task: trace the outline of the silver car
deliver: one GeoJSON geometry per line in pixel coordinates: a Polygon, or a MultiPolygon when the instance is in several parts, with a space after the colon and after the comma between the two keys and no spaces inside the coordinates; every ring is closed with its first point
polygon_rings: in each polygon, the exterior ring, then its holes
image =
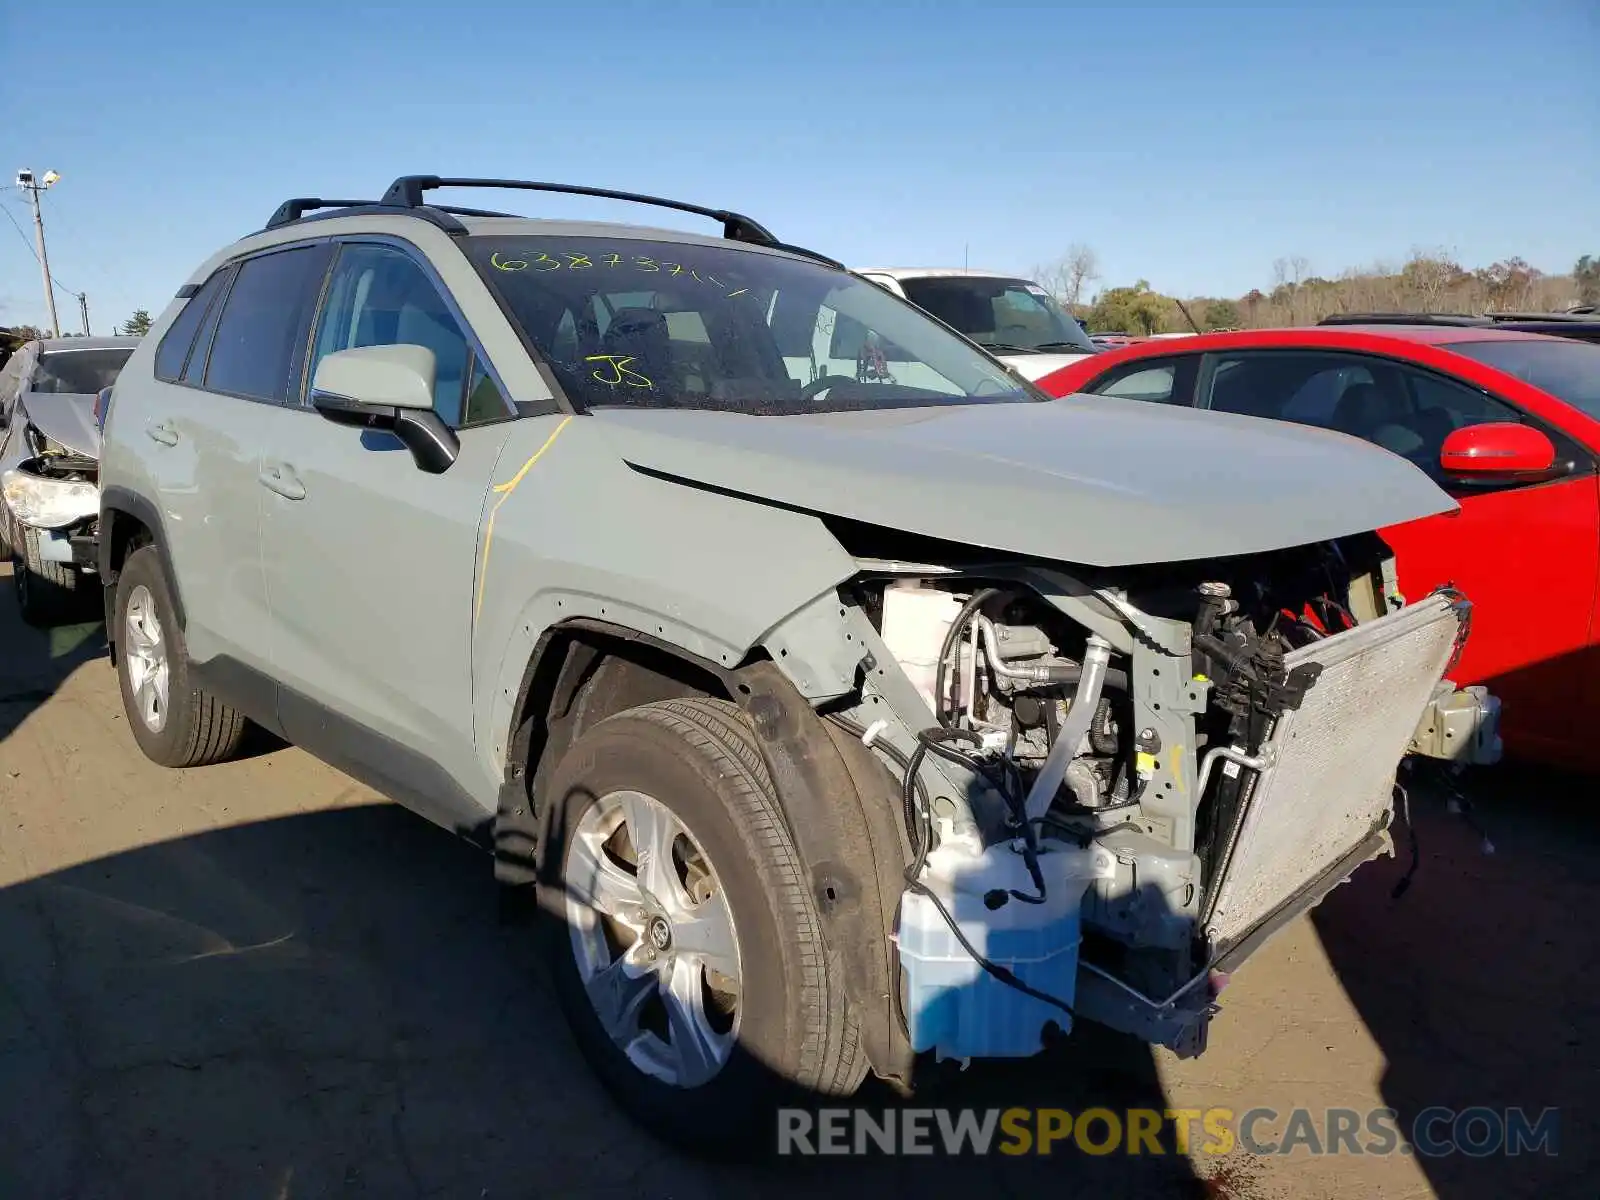
{"type": "Polygon", "coordinates": [[[96,412],[97,395],[112,385],[138,343],[138,337],[120,337],[45,339],[26,343],[0,369],[0,550],[12,558],[16,595],[26,620],[43,625],[64,614],[83,574],[93,572],[97,562],[94,537],[99,508],[97,482],[100,433],[96,412]]]}
{"type": "Polygon", "coordinates": [[[195,767],[233,754],[248,720],[264,726],[488,849],[502,884],[535,889],[552,975],[579,1047],[632,1115],[675,1141],[704,1146],[768,1130],[780,1103],[851,1093],[869,1072],[909,1086],[922,1059],[1028,1056],[1084,1018],[1197,1054],[1229,971],[1390,841],[1394,771],[1428,722],[1454,721],[1453,755],[1493,757],[1495,705],[1442,681],[1465,635],[1469,601],[1449,592],[1403,599],[1378,528],[1453,509],[1455,503],[1409,463],[1341,434],[1094,397],[1056,403],[918,308],[735,212],[551,184],[402,177],[374,202],[297,199],[193,272],[118,379],[105,428],[100,554],[110,638],[132,736],[154,762],[195,767]],[[709,217],[718,234],[514,217],[431,204],[430,191],[461,185],[605,195],[709,217]],[[831,351],[839,344],[892,346],[888,369],[831,351]]]}

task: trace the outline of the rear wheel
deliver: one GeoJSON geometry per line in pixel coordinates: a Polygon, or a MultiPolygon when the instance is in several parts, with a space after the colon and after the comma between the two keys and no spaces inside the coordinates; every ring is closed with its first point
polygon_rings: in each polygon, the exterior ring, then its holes
{"type": "Polygon", "coordinates": [[[224,761],[236,753],[247,724],[243,716],[191,682],[186,648],[154,546],[143,546],[126,559],[118,578],[114,611],[118,649],[117,666],[121,693],[129,727],[144,754],[159,765],[174,767],[198,766],[224,761]]]}
{"type": "Polygon", "coordinates": [[[771,1132],[776,1107],[854,1091],[867,1072],[856,1029],[828,963],[805,873],[785,826],[753,731],[736,706],[693,698],[650,703],[606,719],[579,739],[553,773],[545,802],[554,806],[540,875],[547,949],[559,996],[581,1049],[624,1108],[643,1124],[674,1142],[702,1150],[732,1146],[771,1132]]]}
{"type": "Polygon", "coordinates": [[[72,565],[43,558],[41,552],[41,534],[39,530],[15,522],[9,540],[14,539],[11,551],[14,589],[23,620],[32,625],[47,626],[61,622],[73,615],[73,606],[78,596],[79,573],[72,565]]]}

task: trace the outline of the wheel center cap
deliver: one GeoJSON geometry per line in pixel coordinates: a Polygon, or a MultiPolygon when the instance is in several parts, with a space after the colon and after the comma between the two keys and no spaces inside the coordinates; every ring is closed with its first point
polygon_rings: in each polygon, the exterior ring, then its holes
{"type": "Polygon", "coordinates": [[[647,935],[652,946],[658,951],[666,951],[670,946],[672,940],[670,926],[663,918],[657,917],[651,920],[647,928],[647,935]]]}

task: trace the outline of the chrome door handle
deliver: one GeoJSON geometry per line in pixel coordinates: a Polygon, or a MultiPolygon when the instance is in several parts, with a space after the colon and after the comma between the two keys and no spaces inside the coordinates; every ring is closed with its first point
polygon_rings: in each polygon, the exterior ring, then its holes
{"type": "Polygon", "coordinates": [[[258,480],[271,491],[287,499],[294,500],[303,500],[307,494],[305,486],[291,468],[284,464],[278,464],[263,469],[258,476],[258,480]]]}
{"type": "Polygon", "coordinates": [[[163,445],[170,446],[177,446],[179,439],[179,434],[169,421],[149,422],[146,426],[146,433],[153,440],[163,445]]]}

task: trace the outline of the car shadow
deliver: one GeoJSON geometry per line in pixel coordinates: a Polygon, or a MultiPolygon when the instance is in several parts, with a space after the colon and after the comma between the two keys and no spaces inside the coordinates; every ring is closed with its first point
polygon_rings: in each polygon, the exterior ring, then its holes
{"type": "MultiPolygon", "coordinates": [[[[1544,769],[1507,764],[1464,774],[1458,800],[1449,784],[1419,778],[1409,792],[1420,852],[1413,881],[1397,900],[1392,894],[1411,860],[1403,831],[1397,857],[1368,865],[1313,912],[1313,924],[1343,986],[1386,1059],[1380,1093],[1415,1146],[1437,1145],[1451,1133],[1451,1119],[1432,1110],[1523,1108],[1532,1122],[1547,1108],[1559,1108],[1554,1156],[1532,1150],[1512,1156],[1496,1145],[1480,1156],[1460,1151],[1435,1156],[1418,1151],[1418,1162],[1437,1196],[1448,1200],[1486,1200],[1514,1196],[1591,1195],[1600,1166],[1595,1160],[1594,1085],[1600,1074],[1600,876],[1600,818],[1595,780],[1544,769]]],[[[1486,1145],[1485,1126],[1464,1134],[1469,1144],[1486,1145]]]]}
{"type": "MultiPolygon", "coordinates": [[[[23,622],[14,594],[14,565],[0,561],[0,741],[9,736],[33,710],[50,699],[69,676],[83,665],[110,658],[100,589],[93,585],[74,597],[56,621],[44,627],[33,627],[23,622]]],[[[283,749],[286,743],[265,729],[250,723],[235,757],[243,760],[283,749]]]]}
{"type": "MultiPolygon", "coordinates": [[[[718,1163],[680,1156],[638,1131],[604,1093],[570,1041],[522,920],[493,921],[495,890],[482,853],[393,806],[379,805],[270,819],[138,848],[0,890],[0,1195],[47,1196],[601,1195],[718,1196],[731,1193],[949,1196],[1049,1188],[1116,1196],[1203,1195],[1182,1155],[1091,1157],[1066,1144],[1049,1157],[821,1159],[718,1163]]],[[[1071,1054],[972,1070],[917,1105],[1162,1108],[1162,1089],[1147,1047],[1085,1027],[1071,1054]]],[[[873,1108],[895,1104],[884,1089],[870,1085],[858,1102],[873,1108]]]]}
{"type": "Polygon", "coordinates": [[[0,741],[9,736],[37,707],[49,700],[65,679],[82,665],[104,657],[107,652],[104,624],[87,600],[78,596],[72,612],[63,613],[63,622],[44,629],[31,628],[23,622],[15,597],[12,565],[0,559],[0,741]]]}

